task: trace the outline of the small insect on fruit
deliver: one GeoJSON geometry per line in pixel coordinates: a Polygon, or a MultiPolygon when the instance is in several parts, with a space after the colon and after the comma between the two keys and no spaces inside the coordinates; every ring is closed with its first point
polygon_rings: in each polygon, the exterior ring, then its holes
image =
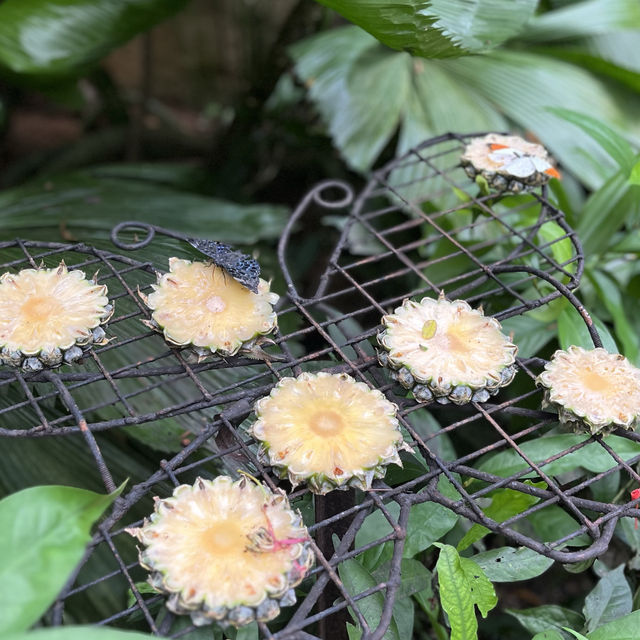
{"type": "Polygon", "coordinates": [[[309,535],[299,512],[292,510],[283,491],[274,491],[247,476],[235,481],[227,476],[219,476],[212,480],[197,479],[194,485],[183,485],[176,488],[172,497],[156,501],[154,513],[141,527],[126,530],[146,547],[140,551],[140,564],[151,572],[148,581],[156,591],[168,595],[167,608],[176,613],[190,615],[194,625],[205,625],[215,621],[223,625],[244,626],[255,620],[267,621],[277,617],[281,606],[293,605],[296,600],[294,589],[308,573],[314,561],[309,535]]]}
{"type": "Polygon", "coordinates": [[[233,249],[230,245],[220,242],[201,239],[189,239],[188,242],[195,248],[210,259],[212,263],[223,269],[233,278],[243,286],[249,289],[255,294],[259,294],[260,274],[260,265],[256,260],[245,254],[233,249]]]}
{"type": "Polygon", "coordinates": [[[479,175],[483,177],[495,191],[519,193],[547,183],[550,178],[560,178],[560,174],[552,164],[547,151],[542,145],[529,142],[517,136],[507,136],[493,133],[480,138],[474,138],[465,148],[461,159],[461,163],[467,174],[474,179],[479,175]]]}
{"type": "Polygon", "coordinates": [[[77,269],[69,270],[63,262],[56,268],[23,269],[17,273],[4,273],[0,277],[0,359],[3,364],[33,373],[46,368],[53,368],[79,361],[92,345],[104,345],[107,341],[103,325],[107,323],[113,312],[113,305],[108,302],[106,285],[98,285],[95,279],[87,280],[85,273],[77,269]]]}
{"type": "Polygon", "coordinates": [[[269,341],[265,336],[274,330],[277,325],[277,318],[273,306],[279,299],[278,295],[270,291],[269,283],[259,278],[256,293],[229,276],[226,270],[210,262],[193,262],[176,258],[169,258],[169,273],[158,274],[156,285],[152,285],[154,291],[148,296],[141,295],[142,299],[153,312],[151,319],[144,322],[151,328],[163,334],[165,339],[170,345],[186,348],[188,359],[199,360],[212,355],[232,356],[238,353],[257,358],[267,358],[260,346],[269,341]]]}

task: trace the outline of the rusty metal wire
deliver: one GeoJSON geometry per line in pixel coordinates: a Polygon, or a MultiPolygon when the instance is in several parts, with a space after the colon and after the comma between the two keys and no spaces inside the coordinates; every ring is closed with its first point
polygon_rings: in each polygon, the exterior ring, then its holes
{"type": "MultiPolygon", "coordinates": [[[[50,622],[62,625],[66,605],[92,590],[107,589],[130,593],[130,602],[93,622],[142,629],[177,639],[194,628],[173,628],[174,616],[162,608],[162,597],[140,589],[145,577],[125,528],[139,521],[139,513],[150,513],[152,495],[167,496],[172,486],[244,467],[273,487],[290,488],[261,464],[245,427],[255,400],[268,393],[277,379],[307,370],[342,371],[382,391],[400,407],[400,420],[416,453],[405,471],[392,470],[368,492],[338,492],[313,499],[305,488],[291,492],[292,505],[304,507],[317,558],[316,567],[300,588],[298,605],[271,624],[259,624],[264,638],[343,637],[347,609],[362,627],[365,638],[381,638],[390,623],[401,574],[401,561],[411,507],[433,501],[501,536],[506,543],[526,547],[565,564],[600,556],[609,544],[619,517],[637,515],[636,504],[612,504],[595,500],[590,491],[596,482],[620,472],[636,487],[640,480],[635,468],[640,455],[623,458],[603,438],[584,438],[540,461],[527,455],[527,443],[557,431],[556,416],[540,409],[541,394],[533,382],[545,362],[538,358],[520,358],[517,382],[490,402],[459,407],[415,404],[378,366],[373,345],[381,317],[409,297],[436,296],[442,289],[450,299],[462,298],[502,321],[533,311],[562,296],[581,314],[596,346],[601,342],[587,311],[573,293],[583,272],[583,256],[578,238],[548,199],[546,188],[528,197],[483,195],[458,166],[462,148],[469,137],[449,134],[428,141],[377,171],[360,194],[338,180],[321,183],[304,198],[281,236],[278,257],[287,288],[278,308],[280,328],[268,362],[237,358],[192,364],[139,321],[150,316],[137,291],[147,292],[161,266],[125,255],[152,246],[161,238],[184,239],[179,233],[139,223],[124,223],[113,229],[112,240],[120,253],[80,245],[22,241],[1,243],[4,270],[56,264],[63,258],[70,267],[101,271],[97,279],[107,285],[117,311],[108,326],[109,344],[95,349],[82,365],[33,374],[0,370],[0,436],[14,439],[57,437],[82,438],[108,492],[124,479],[114,477],[96,439],[100,432],[145,425],[151,430],[163,420],[178,419],[188,433],[181,450],[119,498],[93,538],[83,560],[66,585],[51,612],[50,622]],[[342,212],[339,237],[312,284],[300,285],[289,266],[297,230],[316,226],[320,217],[342,212]],[[393,548],[385,577],[364,591],[351,593],[339,577],[345,562],[388,542],[393,548]],[[554,474],[551,465],[589,446],[610,457],[610,468],[575,479],[554,474]],[[535,497],[532,507],[500,523],[485,515],[486,498],[500,488],[535,497]],[[529,518],[550,506],[559,506],[572,524],[557,540],[541,539],[529,518]],[[357,537],[367,517],[375,511],[390,525],[380,538],[362,543],[357,537]],[[483,465],[489,454],[512,451],[516,468],[502,477],[483,465]],[[372,594],[383,594],[383,608],[375,628],[371,628],[358,603],[372,594]],[[96,551],[107,548],[113,559],[110,568],[94,578],[96,551]]],[[[636,432],[616,435],[639,443],[636,432]]]]}

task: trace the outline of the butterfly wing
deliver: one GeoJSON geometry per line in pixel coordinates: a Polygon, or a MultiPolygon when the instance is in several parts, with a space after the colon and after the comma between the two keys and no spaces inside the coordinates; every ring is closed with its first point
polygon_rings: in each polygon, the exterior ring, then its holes
{"type": "Polygon", "coordinates": [[[223,269],[232,277],[242,285],[249,289],[254,293],[258,293],[260,270],[258,262],[249,256],[233,249],[230,245],[214,241],[194,238],[187,239],[193,247],[206,256],[215,264],[223,269]]]}
{"type": "Polygon", "coordinates": [[[518,158],[517,158],[503,166],[504,170],[515,177],[524,178],[531,176],[536,172],[536,167],[530,156],[523,156],[518,158]]]}

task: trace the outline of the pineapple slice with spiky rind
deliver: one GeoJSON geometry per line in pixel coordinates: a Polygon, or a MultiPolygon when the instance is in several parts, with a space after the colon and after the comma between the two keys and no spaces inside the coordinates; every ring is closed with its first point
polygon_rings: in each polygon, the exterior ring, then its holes
{"type": "Polygon", "coordinates": [[[211,355],[231,356],[241,352],[251,352],[255,349],[257,340],[274,330],[277,325],[277,318],[272,306],[280,299],[278,295],[270,291],[269,283],[260,278],[257,294],[240,284],[220,267],[211,263],[169,258],[169,273],[158,274],[157,284],[152,285],[154,290],[148,297],[143,296],[143,300],[153,312],[149,326],[161,332],[170,345],[188,348],[198,360],[211,355]]]}
{"type": "Polygon", "coordinates": [[[491,133],[485,136],[473,138],[465,148],[461,160],[461,164],[468,176],[474,180],[479,174],[484,177],[490,187],[499,192],[509,192],[516,193],[528,191],[535,187],[546,184],[553,177],[559,177],[558,172],[554,169],[547,151],[542,145],[529,142],[518,136],[491,133]],[[512,150],[522,155],[522,158],[515,159],[507,150],[512,150]],[[518,173],[526,175],[515,175],[508,167],[518,168],[518,173]],[[501,158],[499,153],[508,154],[501,158]]]}
{"type": "Polygon", "coordinates": [[[100,326],[107,322],[113,313],[113,305],[108,302],[106,285],[98,285],[95,280],[87,280],[84,272],[77,269],[69,270],[62,261],[57,268],[24,269],[16,273],[6,272],[0,276],[0,359],[3,364],[20,368],[28,372],[34,372],[47,368],[53,368],[79,360],[93,344],[106,344],[105,330],[100,326]]]}
{"type": "Polygon", "coordinates": [[[561,422],[578,431],[586,431],[592,434],[607,432],[620,428],[634,430],[640,423],[640,370],[632,365],[623,355],[611,353],[600,347],[590,350],[571,345],[567,350],[557,350],[536,380],[537,384],[544,388],[543,407],[557,410],[561,422]]]}
{"type": "Polygon", "coordinates": [[[392,378],[411,391],[417,401],[427,403],[434,401],[445,404],[450,402],[461,405],[473,401],[484,402],[513,380],[516,372],[515,359],[517,348],[501,330],[500,322],[484,315],[481,309],[474,309],[462,300],[447,301],[442,294],[438,299],[424,298],[419,302],[407,300],[391,314],[382,317],[383,329],[376,338],[382,349],[377,354],[381,365],[390,369],[392,378]]]}
{"type": "Polygon", "coordinates": [[[227,476],[219,476],[212,480],[197,479],[194,485],[181,485],[175,489],[171,498],[156,500],[154,513],[140,527],[126,530],[146,547],[140,551],[140,564],[151,572],[148,581],[156,590],[169,596],[166,606],[175,613],[190,615],[194,624],[203,625],[216,621],[223,625],[243,626],[255,620],[268,621],[277,616],[281,608],[295,603],[294,587],[300,583],[313,564],[314,558],[307,530],[298,511],[292,510],[283,491],[272,492],[267,486],[245,477],[235,481],[227,476]]]}
{"type": "Polygon", "coordinates": [[[281,477],[287,477],[294,486],[305,481],[314,493],[324,494],[334,489],[359,488],[364,490],[369,489],[374,478],[384,477],[387,465],[391,463],[401,465],[398,448],[409,448],[404,444],[396,416],[397,406],[386,399],[380,391],[370,389],[365,383],[356,381],[347,374],[304,373],[295,378],[282,378],[269,395],[257,401],[254,408],[257,419],[251,429],[252,436],[262,443],[259,452],[261,460],[270,464],[281,477]]]}

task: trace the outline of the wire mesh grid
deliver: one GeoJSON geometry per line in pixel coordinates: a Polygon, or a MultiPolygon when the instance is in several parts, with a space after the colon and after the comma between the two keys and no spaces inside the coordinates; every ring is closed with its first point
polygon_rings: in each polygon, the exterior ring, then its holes
{"type": "MultiPolygon", "coordinates": [[[[109,344],[94,349],[80,366],[31,374],[0,371],[0,435],[12,438],[79,437],[108,491],[124,480],[122,470],[112,471],[101,450],[100,431],[145,428],[148,438],[167,421],[174,420],[185,430],[181,450],[160,463],[154,474],[126,490],[100,525],[83,560],[66,585],[47,619],[53,625],[65,623],[65,610],[92,592],[105,595],[105,604],[90,621],[148,630],[162,636],[181,637],[194,629],[186,624],[176,629],[174,617],[162,607],[163,597],[142,588],[146,573],[138,566],[135,546],[124,530],[152,511],[152,496],[167,497],[176,485],[244,468],[271,486],[288,489],[293,506],[302,509],[317,559],[316,566],[298,590],[299,603],[270,624],[259,623],[265,638],[342,637],[348,609],[369,638],[381,638],[389,625],[401,578],[401,565],[411,507],[431,501],[491,530],[508,543],[526,547],[555,560],[572,564],[605,552],[619,517],[639,515],[634,503],[612,504],[596,500],[590,489],[603,479],[621,471],[633,487],[640,483],[635,467],[640,458],[639,436],[633,432],[617,433],[612,439],[577,437],[573,445],[552,448],[543,460],[528,454],[528,444],[544,436],[558,443],[557,417],[540,409],[541,393],[533,383],[545,362],[538,358],[520,358],[517,380],[490,402],[463,406],[418,404],[378,366],[373,343],[382,317],[408,297],[436,296],[443,289],[449,299],[462,298],[504,322],[562,296],[579,311],[597,346],[600,341],[587,312],[571,291],[578,286],[584,263],[579,241],[543,190],[531,196],[484,196],[458,165],[461,151],[469,137],[450,134],[430,140],[379,170],[356,198],[347,184],[334,181],[323,182],[304,198],[281,236],[278,259],[288,288],[278,306],[279,326],[266,362],[238,357],[193,364],[139,321],[150,316],[137,291],[149,291],[157,269],[167,267],[84,245],[18,241],[0,244],[6,270],[56,264],[63,258],[69,267],[99,270],[98,281],[107,285],[117,311],[108,326],[109,344]],[[275,478],[256,457],[257,447],[247,432],[254,400],[266,395],[279,378],[316,370],[347,373],[381,391],[399,406],[399,419],[415,454],[403,453],[404,470],[394,467],[368,491],[335,492],[320,498],[275,478]],[[340,209],[350,212],[341,219],[341,234],[312,293],[300,293],[289,263],[296,230],[340,209]],[[377,584],[355,592],[340,579],[343,566],[350,560],[386,544],[390,555],[377,584]],[[488,499],[502,488],[532,497],[528,509],[499,522],[484,514],[488,499]],[[608,462],[590,474],[566,474],[572,460],[586,446],[592,455],[608,462]],[[563,511],[564,524],[557,540],[547,540],[536,525],[550,508],[563,511]],[[376,627],[371,628],[359,604],[372,594],[382,594],[384,603],[376,627]],[[365,522],[375,516],[382,524],[379,537],[363,536],[365,522]],[[630,443],[621,453],[617,442],[630,443]]],[[[113,230],[112,241],[121,250],[140,250],[176,233],[135,223],[124,223],[113,230]]]]}

